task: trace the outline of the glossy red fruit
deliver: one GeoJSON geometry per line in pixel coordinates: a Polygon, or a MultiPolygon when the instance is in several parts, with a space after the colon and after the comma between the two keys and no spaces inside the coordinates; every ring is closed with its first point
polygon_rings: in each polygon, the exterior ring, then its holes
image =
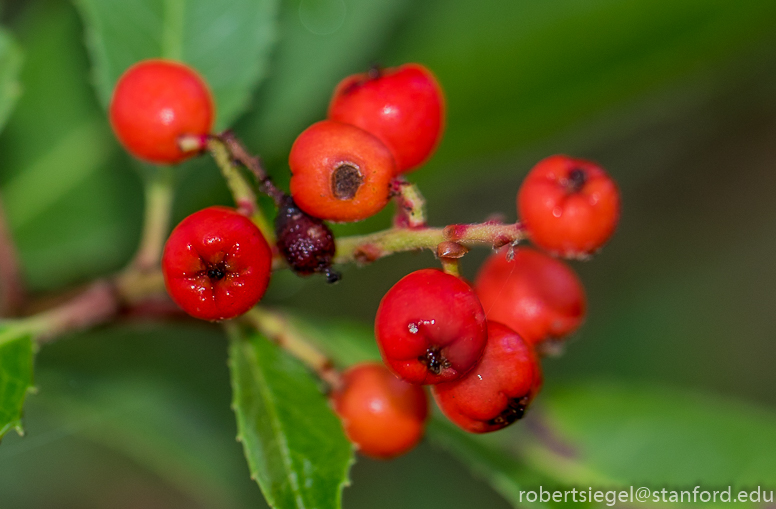
{"type": "Polygon", "coordinates": [[[377,213],[388,203],[391,180],[395,173],[395,163],[390,152],[380,140],[358,127],[328,120],[311,125],[294,141],[289,157],[289,164],[292,174],[290,185],[292,198],[302,210],[315,217],[336,222],[349,222],[363,220],[377,213]]]}
{"type": "Polygon", "coordinates": [[[194,154],[182,152],[178,146],[178,139],[184,135],[206,135],[212,130],[214,115],[213,99],[205,82],[192,68],[174,61],[154,59],[139,62],[131,67],[119,78],[114,91],[109,110],[110,121],[117,138],[129,153],[138,158],[152,163],[171,164],[180,162],[194,154]]]}
{"type": "Polygon", "coordinates": [[[329,107],[328,118],[357,126],[375,135],[393,152],[399,173],[406,173],[418,167],[430,157],[441,138],[445,120],[445,105],[443,93],[433,74],[425,67],[419,64],[407,64],[399,67],[349,76],[337,85],[329,107]]]}
{"type": "Polygon", "coordinates": [[[601,248],[614,232],[619,220],[621,204],[619,191],[614,181],[600,166],[595,163],[562,155],[555,155],[540,161],[527,175],[517,195],[518,215],[525,224],[529,236],[534,244],[554,254],[566,257],[584,257],[601,248]]]}
{"type": "Polygon", "coordinates": [[[162,261],[162,269],[167,290],[174,301],[187,313],[197,318],[211,321],[228,319],[241,315],[255,305],[262,297],[268,285],[271,271],[272,252],[261,232],[248,218],[227,207],[214,206],[199,211],[185,218],[172,232],[165,246],[162,261]]]}
{"type": "Polygon", "coordinates": [[[342,420],[345,431],[350,440],[357,445],[361,453],[374,458],[387,459],[406,453],[418,443],[423,435],[428,412],[428,401],[424,390],[419,386],[408,383],[398,378],[380,363],[362,363],[349,368],[343,375],[343,385],[334,391],[331,397],[335,410],[342,420]]]}
{"type": "Polygon", "coordinates": [[[485,433],[501,429],[521,418],[542,385],[541,367],[531,346],[515,332],[502,324],[488,321],[488,342],[481,360],[475,368],[458,381],[432,386],[432,393],[440,409],[447,418],[466,431],[474,433],[485,433]]]}
{"type": "Polygon", "coordinates": [[[376,339],[384,361],[391,370],[406,381],[418,384],[432,384],[455,380],[471,369],[479,359],[487,341],[485,317],[482,307],[473,289],[463,280],[436,269],[424,269],[409,274],[396,283],[384,296],[378,308],[375,323],[376,339]]]}
{"type": "Polygon", "coordinates": [[[514,251],[514,257],[511,261],[507,260],[506,249],[491,255],[479,271],[474,286],[488,319],[502,323],[513,329],[534,345],[547,340],[557,340],[575,331],[583,321],[586,309],[586,298],[583,285],[572,269],[566,263],[529,248],[519,248],[514,251]]]}

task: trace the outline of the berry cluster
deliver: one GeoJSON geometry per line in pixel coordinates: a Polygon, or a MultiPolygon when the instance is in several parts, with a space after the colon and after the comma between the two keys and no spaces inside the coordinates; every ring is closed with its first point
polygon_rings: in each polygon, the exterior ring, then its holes
{"type": "MultiPolygon", "coordinates": [[[[238,208],[210,207],[190,215],[173,230],[163,251],[162,271],[168,293],[181,308],[194,317],[214,321],[236,318],[254,307],[266,292],[274,257],[301,275],[324,273],[331,282],[340,278],[331,268],[337,252],[334,237],[324,221],[346,222],[363,220],[382,210],[393,197],[397,202],[397,217],[389,235],[435,240],[415,246],[436,248],[444,269],[424,269],[410,273],[395,284],[380,301],[375,320],[375,336],[384,362],[353,365],[332,383],[331,401],[348,435],[364,454],[385,459],[410,450],[422,437],[429,408],[424,385],[428,385],[442,413],[464,430],[479,434],[500,429],[521,418],[542,386],[541,356],[554,351],[582,324],[587,300],[581,282],[570,267],[555,257],[588,258],[611,237],[619,220],[620,198],[616,183],[595,163],[556,154],[532,168],[517,194],[517,211],[523,222],[512,224],[457,225],[438,232],[424,225],[421,195],[403,177],[427,161],[440,141],[445,121],[444,97],[435,77],[423,66],[414,64],[347,77],[335,88],[326,119],[312,125],[298,136],[289,153],[290,196],[275,188],[256,158],[249,156],[232,134],[212,135],[213,103],[206,85],[193,70],[174,62],[153,59],[133,66],[119,79],[109,113],[118,138],[130,153],[143,160],[166,164],[178,162],[208,147],[219,162],[218,146],[227,151],[219,165],[242,164],[256,175],[255,187],[272,197],[278,209],[274,232],[261,231],[253,193],[231,185],[238,208]],[[457,261],[477,241],[500,249],[485,262],[472,286],[458,276],[457,261]],[[516,244],[525,236],[546,253],[516,244]],[[475,226],[479,233],[466,235],[475,226]]],[[[366,242],[350,249],[351,261],[373,261],[386,253],[387,247],[366,242]]]]}

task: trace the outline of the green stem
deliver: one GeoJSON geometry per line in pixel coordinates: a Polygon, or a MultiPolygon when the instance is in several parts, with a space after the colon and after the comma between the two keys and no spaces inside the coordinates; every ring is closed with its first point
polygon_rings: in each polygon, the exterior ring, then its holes
{"type": "Polygon", "coordinates": [[[159,166],[151,171],[145,181],[145,207],[143,231],[138,249],[132,267],[142,272],[153,269],[159,264],[165,240],[170,228],[170,218],[174,194],[174,169],[169,166],[159,166]]]}
{"type": "Polygon", "coordinates": [[[332,388],[340,387],[342,381],[340,374],[336,369],[330,359],[321,352],[302,336],[288,321],[282,314],[258,306],[245,313],[243,319],[304,364],[332,388]]]}
{"type": "Polygon", "coordinates": [[[526,237],[521,223],[509,224],[481,223],[483,224],[469,224],[451,225],[444,228],[393,228],[370,234],[359,236],[344,237],[337,239],[337,250],[334,263],[347,263],[351,262],[368,263],[397,252],[425,249],[436,251],[439,244],[443,242],[452,241],[464,246],[488,245],[496,249],[509,244],[515,244],[526,237]]]}

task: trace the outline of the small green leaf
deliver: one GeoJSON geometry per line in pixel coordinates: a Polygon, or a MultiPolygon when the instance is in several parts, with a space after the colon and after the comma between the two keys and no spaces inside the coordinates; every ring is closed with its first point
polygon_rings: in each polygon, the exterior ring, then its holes
{"type": "Polygon", "coordinates": [[[15,103],[21,92],[21,86],[18,79],[23,59],[21,50],[12,37],[6,32],[0,29],[0,130],[1,130],[12,110],[15,103]]]}
{"type": "Polygon", "coordinates": [[[233,389],[233,403],[237,418],[239,438],[243,444],[250,469],[270,505],[276,508],[340,508],[342,489],[348,482],[348,471],[353,461],[353,450],[342,429],[341,424],[328,405],[313,376],[298,362],[284,353],[262,336],[255,333],[245,337],[233,329],[229,355],[233,389]]]}
{"type": "Polygon", "coordinates": [[[26,395],[32,388],[32,379],[33,349],[32,336],[28,333],[10,327],[0,330],[0,439],[10,430],[15,428],[21,436],[23,432],[21,425],[22,408],[26,395]]]}
{"type": "Polygon", "coordinates": [[[208,0],[139,0],[131,2],[120,0],[75,0],[86,26],[86,38],[94,66],[94,77],[99,97],[104,106],[108,105],[116,81],[127,68],[138,61],[149,58],[166,58],[186,62],[203,75],[215,96],[217,108],[217,124],[220,129],[230,124],[246,108],[253,90],[265,74],[270,50],[275,38],[275,14],[278,0],[234,0],[215,2],[208,0]]]}

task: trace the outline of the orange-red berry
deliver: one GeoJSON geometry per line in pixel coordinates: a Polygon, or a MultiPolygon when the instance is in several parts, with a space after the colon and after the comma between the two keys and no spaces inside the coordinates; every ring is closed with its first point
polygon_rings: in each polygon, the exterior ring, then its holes
{"type": "Polygon", "coordinates": [[[378,137],[392,152],[396,161],[398,173],[406,173],[423,164],[435,150],[441,137],[445,121],[445,105],[443,93],[433,74],[425,67],[419,64],[407,64],[399,67],[349,76],[338,84],[329,107],[328,118],[360,127],[378,137]]]}
{"type": "Polygon", "coordinates": [[[387,459],[406,453],[418,443],[423,435],[428,412],[427,396],[422,388],[399,379],[380,363],[362,363],[349,368],[343,375],[343,384],[333,392],[331,396],[335,410],[342,420],[345,431],[350,440],[357,445],[361,453],[374,458],[387,459]]]}
{"type": "Polygon", "coordinates": [[[390,182],[395,173],[395,163],[390,152],[379,139],[359,128],[351,125],[327,120],[314,124],[300,134],[292,146],[289,158],[289,164],[292,174],[290,186],[293,199],[302,210],[315,217],[336,222],[349,222],[363,220],[380,211],[389,201],[390,182]]]}
{"type": "Polygon", "coordinates": [[[178,145],[179,138],[185,135],[197,136],[208,135],[213,126],[214,108],[212,96],[204,80],[191,68],[181,63],[167,60],[153,59],[139,62],[131,67],[119,78],[114,91],[109,110],[110,121],[116,136],[128,152],[139,159],[158,164],[172,164],[180,162],[194,154],[181,151],[178,145]]]}
{"type": "Polygon", "coordinates": [[[521,418],[542,385],[541,368],[532,347],[516,333],[504,325],[488,321],[488,342],[481,360],[475,368],[462,378],[453,382],[432,386],[432,393],[441,411],[453,422],[466,431],[474,433],[484,433],[501,429],[521,418]]]}
{"type": "Polygon", "coordinates": [[[197,318],[213,321],[233,318],[246,312],[260,300],[266,289],[270,278],[272,254],[270,247],[260,231],[248,218],[230,208],[215,206],[198,211],[184,219],[172,232],[165,246],[162,261],[162,269],[166,287],[173,300],[187,313],[197,318]]]}
{"type": "Polygon", "coordinates": [[[598,250],[611,236],[615,230],[619,220],[621,203],[619,191],[614,181],[597,163],[561,155],[555,155],[540,161],[527,175],[517,195],[517,213],[525,225],[529,236],[534,244],[554,254],[566,257],[584,257],[598,250]]]}
{"type": "Polygon", "coordinates": [[[572,269],[565,263],[540,252],[527,248],[517,248],[512,260],[508,260],[505,249],[490,256],[478,273],[474,286],[489,320],[500,322],[515,330],[526,340],[533,344],[562,338],[575,331],[583,321],[586,309],[586,299],[583,285],[572,269]]]}
{"type": "Polygon", "coordinates": [[[375,321],[376,339],[386,365],[395,373],[408,382],[419,384],[433,384],[458,379],[471,369],[480,358],[487,339],[484,311],[473,289],[465,281],[436,269],[423,269],[409,274],[396,283],[384,296],[379,306],[375,321]]]}

